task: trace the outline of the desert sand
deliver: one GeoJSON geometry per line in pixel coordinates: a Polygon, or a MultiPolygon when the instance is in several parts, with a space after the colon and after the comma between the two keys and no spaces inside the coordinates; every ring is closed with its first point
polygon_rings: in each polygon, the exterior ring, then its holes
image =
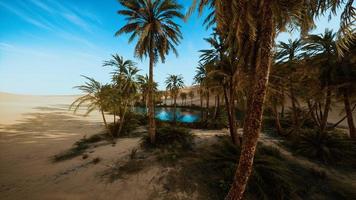
{"type": "MultiPolygon", "coordinates": [[[[79,157],[53,164],[51,157],[70,148],[74,142],[86,136],[99,133],[104,129],[98,112],[85,117],[68,112],[68,106],[76,96],[39,96],[17,95],[1,93],[0,98],[0,199],[4,200],[27,199],[72,200],[81,199],[85,200],[96,199],[148,199],[149,196],[157,193],[155,188],[154,179],[159,172],[159,168],[152,166],[132,177],[110,183],[101,177],[102,173],[113,165],[113,163],[121,159],[126,159],[132,149],[137,148],[139,139],[118,139],[116,146],[108,145],[100,146],[92,150],[87,159],[79,157]],[[98,157],[102,160],[97,164],[92,164],[92,159],[98,157]]],[[[107,116],[110,121],[111,116],[107,116]]]]}
{"type": "MultiPolygon", "coordinates": [[[[84,110],[75,115],[67,108],[77,96],[41,96],[19,95],[0,93],[0,199],[7,200],[27,199],[32,200],[42,199],[57,200],[95,200],[117,199],[121,200],[160,199],[163,191],[161,181],[166,172],[163,168],[154,164],[135,174],[113,182],[108,182],[102,175],[106,170],[111,169],[114,163],[126,160],[133,149],[139,148],[139,138],[118,139],[116,145],[102,145],[90,150],[89,157],[85,160],[81,156],[65,161],[54,163],[51,159],[55,155],[68,149],[81,138],[102,132],[104,128],[99,113],[95,112],[86,117],[80,115],[84,110]],[[101,158],[100,162],[96,164],[92,163],[93,158],[101,158]]],[[[204,140],[216,134],[216,131],[194,131],[204,140]]],[[[339,119],[337,111],[330,119],[339,119]]],[[[108,121],[112,121],[112,116],[107,116],[108,121]]]]}

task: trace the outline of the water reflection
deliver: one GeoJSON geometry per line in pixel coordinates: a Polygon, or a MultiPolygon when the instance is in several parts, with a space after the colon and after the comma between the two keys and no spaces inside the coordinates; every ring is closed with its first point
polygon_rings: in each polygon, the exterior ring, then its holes
{"type": "MultiPolygon", "coordinates": [[[[186,123],[190,123],[197,122],[200,118],[200,112],[196,110],[183,108],[177,108],[176,111],[175,116],[177,121],[179,122],[186,123]]],[[[155,108],[155,115],[156,119],[158,119],[162,121],[173,121],[174,119],[174,108],[162,107],[159,107],[155,108]]],[[[146,113],[146,108],[139,107],[135,107],[134,110],[135,112],[142,113],[146,113]]]]}

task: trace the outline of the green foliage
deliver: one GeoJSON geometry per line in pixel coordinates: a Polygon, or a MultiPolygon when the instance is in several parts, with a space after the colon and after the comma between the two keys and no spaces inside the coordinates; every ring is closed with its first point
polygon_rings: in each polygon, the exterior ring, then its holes
{"type": "Polygon", "coordinates": [[[118,135],[118,131],[120,126],[120,122],[108,124],[111,132],[116,137],[134,137],[139,136],[132,133],[137,129],[137,127],[141,125],[142,121],[139,120],[144,120],[143,117],[141,118],[140,119],[141,115],[137,114],[133,112],[127,112],[125,116],[124,125],[123,123],[122,129],[120,135],[118,135]]]}
{"type": "MultiPolygon", "coordinates": [[[[290,199],[296,195],[295,192],[296,185],[291,180],[292,172],[277,149],[270,147],[259,145],[255,157],[253,172],[248,183],[246,196],[250,199],[290,199]]],[[[208,154],[204,162],[207,166],[207,169],[212,170],[206,173],[215,174],[214,180],[210,182],[212,187],[218,188],[220,194],[227,194],[228,191],[232,182],[237,165],[237,160],[240,153],[240,148],[232,144],[229,139],[224,138],[221,143],[215,146],[213,151],[208,154]]],[[[222,199],[222,196],[219,196],[218,199],[222,199]]]]}
{"type": "MultiPolygon", "coordinates": [[[[324,172],[317,169],[309,169],[299,165],[286,158],[275,148],[258,144],[256,152],[254,162],[253,170],[246,189],[245,199],[262,199],[269,200],[292,199],[352,199],[355,193],[349,185],[333,179],[327,176],[324,172]]],[[[203,152],[197,156],[195,163],[193,162],[184,167],[184,173],[189,182],[195,181],[198,182],[198,189],[201,195],[205,195],[203,199],[224,199],[232,183],[240,153],[240,147],[232,144],[229,138],[223,136],[218,143],[211,146],[207,152],[203,152]]]]}
{"type": "Polygon", "coordinates": [[[292,148],[296,153],[304,156],[321,162],[327,164],[343,164],[347,165],[353,163],[355,166],[356,160],[356,145],[355,141],[347,138],[337,131],[330,131],[323,134],[317,130],[313,129],[303,129],[299,134],[292,142],[292,148]]]}
{"type": "Polygon", "coordinates": [[[166,127],[161,127],[157,129],[156,134],[156,139],[155,144],[150,144],[150,139],[148,135],[143,136],[142,143],[143,147],[151,148],[172,149],[190,149],[192,148],[193,140],[193,134],[187,129],[179,127],[165,126],[166,127]]]}

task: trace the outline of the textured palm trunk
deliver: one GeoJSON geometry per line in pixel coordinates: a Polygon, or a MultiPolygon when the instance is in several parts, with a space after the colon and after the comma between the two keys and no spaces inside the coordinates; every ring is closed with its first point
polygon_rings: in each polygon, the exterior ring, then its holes
{"type": "Polygon", "coordinates": [[[350,103],[348,91],[346,89],[343,93],[344,100],[344,104],[346,113],[347,119],[349,130],[349,132],[350,138],[355,139],[356,139],[356,131],[353,119],[352,111],[350,103]]]}
{"type": "Polygon", "coordinates": [[[273,108],[273,112],[275,116],[275,123],[276,129],[278,134],[281,135],[282,133],[282,127],[281,127],[279,115],[277,106],[278,105],[274,104],[272,110],[273,108]]]}
{"type": "Polygon", "coordinates": [[[218,99],[217,101],[218,95],[216,95],[215,98],[215,106],[213,118],[216,119],[217,115],[218,107],[218,99]]]}
{"type": "Polygon", "coordinates": [[[324,113],[322,114],[321,125],[320,129],[321,133],[324,133],[326,129],[328,118],[328,116],[331,104],[331,89],[328,85],[327,87],[327,91],[325,103],[324,108],[324,113]]]}
{"type": "Polygon", "coordinates": [[[127,103],[125,103],[123,113],[121,118],[120,119],[120,123],[117,135],[120,136],[124,123],[126,113],[127,107],[127,103]]]}
{"type": "Polygon", "coordinates": [[[207,96],[206,103],[206,107],[208,110],[209,106],[210,98],[210,94],[208,90],[207,92],[207,96]]]}
{"type": "Polygon", "coordinates": [[[281,113],[282,119],[284,117],[285,109],[284,101],[285,95],[284,87],[282,87],[282,102],[281,109],[281,113]]]}
{"type": "Polygon", "coordinates": [[[174,97],[174,106],[173,119],[174,123],[176,123],[176,106],[177,108],[176,101],[177,97],[174,97]]]}
{"type": "Polygon", "coordinates": [[[238,136],[236,130],[237,130],[235,124],[234,116],[232,115],[236,114],[233,112],[234,107],[233,106],[233,101],[230,96],[230,101],[225,88],[223,89],[224,93],[225,104],[228,116],[229,128],[231,139],[233,143],[234,144],[238,144],[239,140],[238,141],[238,136]]]}
{"type": "Polygon", "coordinates": [[[290,82],[290,91],[292,107],[292,113],[293,119],[292,117],[293,122],[293,126],[295,129],[298,125],[298,120],[297,111],[296,100],[294,92],[294,89],[293,84],[291,79],[290,82]]]}
{"type": "Polygon", "coordinates": [[[150,141],[152,144],[155,143],[155,133],[156,129],[155,124],[154,114],[153,89],[153,84],[154,86],[153,79],[153,74],[154,60],[154,56],[152,50],[151,50],[149,59],[149,75],[148,102],[148,111],[149,125],[148,132],[150,137],[150,141]]]}
{"type": "Polygon", "coordinates": [[[109,129],[105,116],[103,109],[100,109],[103,121],[106,129],[111,133],[110,129],[109,129]]]}
{"type": "Polygon", "coordinates": [[[228,200],[241,200],[245,191],[246,186],[253,167],[253,162],[261,126],[263,110],[263,106],[265,98],[269,75],[272,57],[272,47],[274,39],[274,25],[269,1],[265,1],[262,7],[262,17],[261,21],[262,23],[259,27],[259,35],[257,47],[259,54],[256,58],[255,73],[251,96],[251,100],[244,124],[243,141],[240,158],[238,164],[233,183],[226,198],[228,200]]]}

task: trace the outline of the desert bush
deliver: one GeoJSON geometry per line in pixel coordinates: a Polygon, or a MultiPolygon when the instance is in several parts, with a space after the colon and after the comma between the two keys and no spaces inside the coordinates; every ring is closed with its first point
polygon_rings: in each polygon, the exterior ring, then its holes
{"type": "MultiPolygon", "coordinates": [[[[258,199],[272,200],[293,199],[351,199],[356,193],[350,185],[339,181],[327,176],[324,172],[317,169],[310,169],[284,157],[277,148],[259,144],[256,151],[253,170],[246,189],[245,198],[253,200],[258,199]]],[[[199,184],[200,189],[206,197],[206,199],[224,199],[232,183],[237,165],[237,160],[240,154],[240,147],[232,144],[229,138],[223,137],[220,142],[214,145],[205,153],[203,157],[197,160],[195,164],[190,164],[184,168],[186,176],[188,176],[189,181],[196,180],[199,184]]]]}
{"type": "MultiPolygon", "coordinates": [[[[252,175],[250,178],[247,188],[246,197],[249,199],[293,199],[296,195],[295,187],[297,187],[291,180],[293,173],[286,163],[277,149],[271,147],[263,146],[260,144],[257,149],[254,164],[252,175]]],[[[227,194],[228,191],[232,182],[237,165],[237,160],[240,153],[240,148],[237,146],[232,144],[228,139],[224,138],[221,143],[214,147],[212,152],[208,154],[204,161],[208,169],[207,173],[211,174],[215,174],[214,180],[209,182],[211,183],[211,187],[218,188],[219,194],[227,194]]],[[[217,199],[222,199],[220,195],[217,199]]]]}
{"type": "Polygon", "coordinates": [[[132,134],[137,127],[140,126],[141,122],[140,120],[141,120],[140,115],[133,112],[127,112],[125,118],[124,123],[122,127],[122,129],[120,135],[118,135],[119,128],[120,126],[120,122],[114,123],[109,124],[109,128],[114,137],[131,137],[138,136],[132,134]]]}
{"type": "Polygon", "coordinates": [[[156,132],[156,139],[155,144],[150,144],[150,139],[148,135],[143,136],[142,141],[142,146],[145,147],[149,148],[151,147],[155,148],[176,149],[190,149],[192,148],[193,140],[193,135],[189,130],[189,129],[179,127],[171,126],[165,126],[158,128],[156,132]]]}
{"type": "Polygon", "coordinates": [[[317,130],[313,129],[303,129],[291,142],[292,149],[295,153],[326,164],[343,164],[347,165],[351,164],[356,165],[356,142],[348,138],[341,133],[335,130],[321,133],[317,130]]]}

